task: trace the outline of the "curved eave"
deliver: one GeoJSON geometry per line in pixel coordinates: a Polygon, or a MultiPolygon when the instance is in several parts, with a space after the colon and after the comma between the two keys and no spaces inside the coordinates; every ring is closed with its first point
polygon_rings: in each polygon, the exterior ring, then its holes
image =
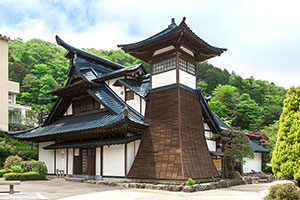
{"type": "MultiPolygon", "coordinates": [[[[167,29],[165,29],[157,34],[146,39],[135,43],[130,44],[116,45],[119,47],[123,49],[124,51],[129,52],[134,52],[136,48],[137,49],[141,49],[147,46],[151,43],[154,43],[160,40],[163,40],[172,34],[176,33],[184,32],[190,34],[191,37],[195,39],[194,43],[195,42],[197,42],[201,45],[205,47],[209,50],[216,55],[220,55],[221,54],[228,49],[224,48],[221,48],[213,46],[209,44],[203,40],[198,36],[189,28],[185,22],[185,18],[184,17],[182,21],[178,26],[174,23],[171,27],[172,23],[167,29]]],[[[178,34],[179,38],[181,34],[178,34]]]]}
{"type": "Polygon", "coordinates": [[[68,53],[70,52],[74,54],[77,54],[89,59],[94,60],[94,61],[106,64],[115,69],[120,69],[124,68],[124,66],[114,62],[100,57],[90,53],[84,51],[76,48],[70,45],[63,41],[60,37],[56,35],[55,39],[56,37],[57,44],[63,47],[69,51],[66,55],[70,54],[68,53]]]}

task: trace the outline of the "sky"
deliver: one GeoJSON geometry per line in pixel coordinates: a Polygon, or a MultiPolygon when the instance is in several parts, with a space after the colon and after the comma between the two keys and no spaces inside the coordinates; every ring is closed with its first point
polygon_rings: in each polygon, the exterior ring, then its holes
{"type": "Polygon", "coordinates": [[[220,56],[208,60],[208,62],[222,69],[227,69],[230,73],[233,71],[244,78],[254,77],[256,79],[267,80],[283,87],[300,86],[300,0],[294,0],[178,0],[77,0],[0,0],[0,33],[13,38],[21,38],[25,41],[35,38],[42,39],[56,44],[54,35],[59,35],[64,41],[78,48],[117,49],[117,44],[125,44],[139,41],[147,38],[166,28],[171,22],[172,17],[178,25],[184,16],[188,25],[196,34],[211,45],[229,49],[220,56]]]}

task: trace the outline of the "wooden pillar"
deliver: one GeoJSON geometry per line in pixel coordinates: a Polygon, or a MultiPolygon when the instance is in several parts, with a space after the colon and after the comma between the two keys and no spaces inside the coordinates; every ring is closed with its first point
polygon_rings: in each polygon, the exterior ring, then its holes
{"type": "Polygon", "coordinates": [[[101,157],[100,155],[100,176],[104,177],[103,176],[103,146],[101,146],[100,153],[101,157]]]}
{"type": "Polygon", "coordinates": [[[56,174],[56,149],[54,149],[54,174],[56,174]]]}
{"type": "Polygon", "coordinates": [[[66,154],[66,175],[68,175],[68,148],[65,150],[67,151],[66,154]]]}
{"type": "Polygon", "coordinates": [[[124,151],[125,156],[124,154],[125,160],[124,164],[125,163],[124,165],[125,173],[125,177],[127,177],[127,142],[124,146],[125,150],[124,151]]]}

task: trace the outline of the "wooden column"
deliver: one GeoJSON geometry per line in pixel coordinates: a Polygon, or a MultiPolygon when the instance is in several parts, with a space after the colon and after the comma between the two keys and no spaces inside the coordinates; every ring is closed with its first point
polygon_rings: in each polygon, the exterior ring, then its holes
{"type": "Polygon", "coordinates": [[[68,148],[65,150],[67,151],[66,154],[66,175],[68,175],[68,148]]]}
{"type": "Polygon", "coordinates": [[[103,146],[101,146],[100,151],[100,156],[101,154],[100,161],[100,176],[104,177],[103,176],[103,146]]]}
{"type": "Polygon", "coordinates": [[[56,149],[54,149],[54,174],[56,174],[56,149]]]}

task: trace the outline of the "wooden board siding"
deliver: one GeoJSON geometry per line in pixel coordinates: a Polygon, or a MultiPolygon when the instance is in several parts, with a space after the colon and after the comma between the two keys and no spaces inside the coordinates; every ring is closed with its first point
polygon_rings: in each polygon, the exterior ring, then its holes
{"type": "Polygon", "coordinates": [[[132,167],[128,175],[129,178],[160,179],[170,179],[185,180],[188,178],[198,179],[203,178],[217,177],[219,176],[209,153],[204,134],[202,110],[197,94],[193,92],[177,87],[173,88],[149,93],[149,99],[146,108],[145,120],[150,126],[143,135],[137,155],[132,167]]]}
{"type": "Polygon", "coordinates": [[[79,99],[73,100],[72,104],[73,108],[73,114],[76,114],[91,111],[100,109],[100,104],[95,99],[90,96],[87,96],[87,97],[79,99]]]}

